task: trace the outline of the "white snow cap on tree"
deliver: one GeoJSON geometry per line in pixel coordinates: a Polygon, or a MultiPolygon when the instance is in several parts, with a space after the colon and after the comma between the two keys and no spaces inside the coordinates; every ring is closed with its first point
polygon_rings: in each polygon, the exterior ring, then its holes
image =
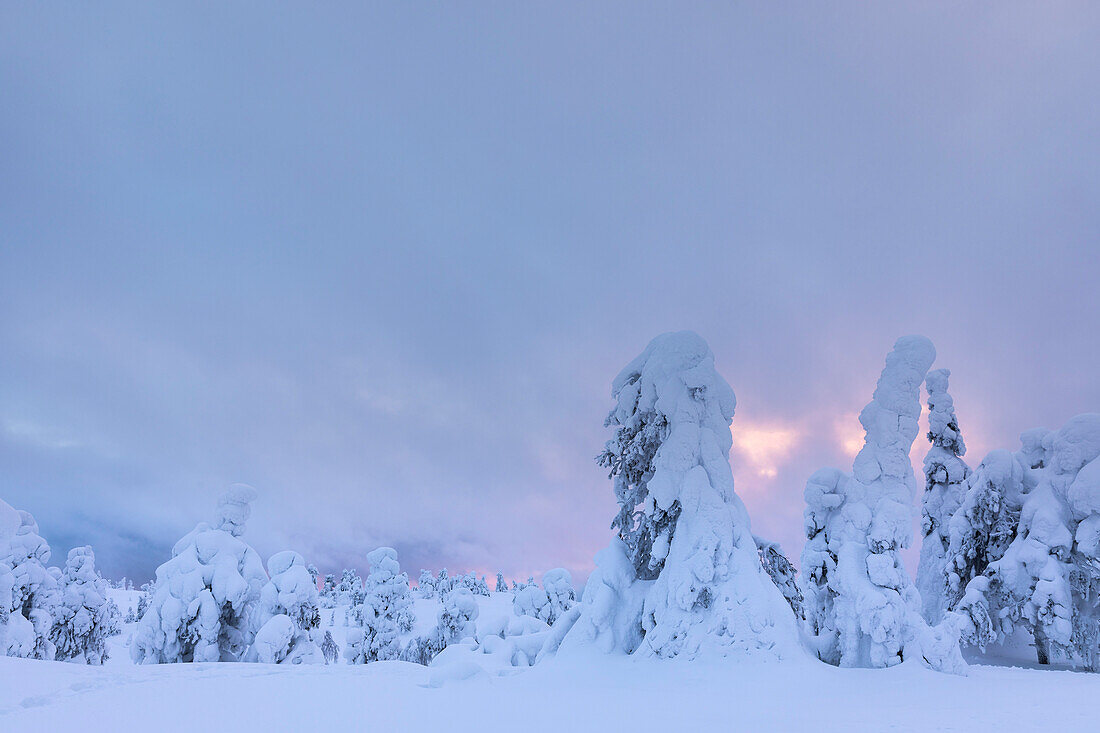
{"type": "Polygon", "coordinates": [[[690,658],[705,653],[799,655],[795,615],[762,569],[744,505],[735,493],[728,455],[732,442],[730,426],[736,404],[733,390],[715,370],[713,353],[699,335],[687,331],[660,335],[613,380],[612,395],[617,404],[605,422],[617,430],[598,461],[611,470],[620,511],[611,526],[619,532],[610,547],[596,555],[597,568],[587,584],[576,623],[561,648],[593,644],[605,650],[670,657],[681,655],[690,658]]]}
{"type": "Polygon", "coordinates": [[[218,510],[218,527],[213,527],[203,522],[173,546],[172,558],[157,569],[153,595],[130,644],[132,659],[138,663],[163,663],[199,661],[238,661],[253,641],[253,615],[261,590],[268,580],[259,555],[238,537],[249,511],[243,499],[255,495],[253,490],[236,485],[223,498],[218,510]]]}
{"type": "Polygon", "coordinates": [[[239,537],[243,533],[245,524],[251,513],[251,504],[257,497],[256,489],[246,484],[238,483],[230,486],[220,499],[217,512],[218,528],[227,531],[235,537],[239,537]]]}
{"type": "Polygon", "coordinates": [[[871,402],[861,412],[860,421],[866,431],[865,445],[855,458],[853,477],[831,468],[815,473],[805,487],[807,542],[802,558],[808,627],[819,659],[846,667],[886,667],[912,657],[923,657],[933,668],[961,672],[965,667],[958,649],[957,632],[951,625],[932,630],[920,615],[920,598],[902,565],[900,551],[911,539],[910,523],[916,484],[908,453],[918,432],[920,410],[919,389],[936,355],[931,341],[918,335],[900,338],[887,358],[871,402]]]}
{"type": "Polygon", "coordinates": [[[111,611],[107,598],[107,583],[95,569],[93,549],[87,546],[70,549],[62,578],[63,587],[59,603],[55,609],[55,617],[51,637],[56,647],[56,659],[61,660],[73,659],[90,664],[102,664],[107,657],[106,639],[108,635],[111,611]]]}
{"type": "Polygon", "coordinates": [[[928,372],[925,382],[928,390],[929,424],[928,438],[932,445],[924,460],[925,488],[922,498],[922,541],[916,583],[922,602],[922,613],[928,622],[934,624],[942,620],[946,605],[947,554],[950,543],[949,526],[951,518],[962,504],[966,495],[969,468],[962,458],[966,450],[958,425],[952,398],[948,392],[949,369],[939,369],[928,372]]]}

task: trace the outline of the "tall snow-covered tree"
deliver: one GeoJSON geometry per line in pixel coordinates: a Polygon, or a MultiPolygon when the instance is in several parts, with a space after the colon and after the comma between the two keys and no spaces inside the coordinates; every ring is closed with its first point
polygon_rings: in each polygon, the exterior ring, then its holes
{"type": "Polygon", "coordinates": [[[410,630],[415,620],[411,607],[412,601],[409,589],[407,574],[400,572],[396,550],[384,546],[367,554],[371,570],[367,578],[363,602],[356,608],[356,616],[361,626],[348,631],[345,655],[350,663],[361,663],[398,658],[402,650],[400,635],[410,630]]]}
{"type": "Polygon", "coordinates": [[[859,415],[866,434],[865,444],[856,456],[851,477],[835,469],[824,469],[812,475],[805,489],[807,542],[802,557],[808,628],[817,654],[825,662],[847,667],[887,667],[909,658],[922,658],[934,668],[958,672],[964,668],[954,627],[930,628],[920,615],[920,598],[902,564],[900,552],[911,540],[910,518],[917,485],[908,453],[917,434],[920,411],[919,389],[936,355],[932,343],[922,336],[899,338],[888,357],[871,401],[859,415]]]}
{"type": "Polygon", "coordinates": [[[928,438],[931,447],[924,460],[925,490],[922,497],[922,543],[915,583],[921,596],[923,617],[931,624],[940,623],[946,610],[947,558],[949,543],[949,522],[962,503],[967,492],[966,481],[971,471],[962,458],[966,451],[955,412],[953,400],[948,391],[950,371],[945,368],[929,371],[925,380],[928,392],[929,424],[928,438]]]}
{"type": "Polygon", "coordinates": [[[495,592],[505,592],[508,590],[508,586],[506,582],[502,573],[498,571],[496,577],[495,592]]]}
{"type": "Polygon", "coordinates": [[[112,611],[117,614],[118,610],[107,600],[107,583],[95,569],[92,547],[84,546],[70,550],[62,578],[62,591],[55,612],[51,638],[56,647],[56,659],[81,661],[87,664],[102,664],[107,657],[107,641],[110,631],[112,611]]]}
{"type": "Polygon", "coordinates": [[[254,639],[252,620],[261,590],[268,580],[259,555],[240,538],[250,511],[250,502],[256,498],[255,490],[243,484],[234,484],[220,500],[216,525],[200,523],[173,547],[172,558],[157,569],[152,597],[130,643],[131,656],[136,663],[157,663],[239,661],[254,639]]]}
{"type": "Polygon", "coordinates": [[[53,660],[57,651],[51,639],[51,632],[60,598],[59,571],[51,572],[46,565],[51,555],[49,546],[39,534],[38,525],[28,512],[15,510],[0,501],[0,599],[6,610],[0,611],[2,651],[9,656],[53,660]]]}
{"type": "Polygon", "coordinates": [[[736,404],[733,390],[715,370],[713,355],[704,340],[690,331],[660,335],[614,379],[611,393],[616,403],[605,423],[616,431],[597,461],[611,472],[619,510],[611,525],[618,535],[596,558],[597,569],[590,578],[573,624],[561,648],[593,644],[607,651],[690,658],[702,653],[799,655],[795,619],[787,603],[761,567],[745,507],[736,494],[728,457],[732,442],[730,426],[736,404]]]}

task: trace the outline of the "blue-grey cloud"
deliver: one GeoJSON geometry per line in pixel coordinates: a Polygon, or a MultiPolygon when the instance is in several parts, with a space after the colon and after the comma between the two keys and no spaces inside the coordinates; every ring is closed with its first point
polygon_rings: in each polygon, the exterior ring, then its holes
{"type": "Polygon", "coordinates": [[[628,4],[452,7],[178,7],[97,3],[95,7],[10,4],[0,14],[0,497],[34,513],[59,554],[70,543],[95,542],[108,573],[149,576],[179,535],[210,515],[224,485],[244,480],[261,490],[247,534],[263,555],[293,546],[327,569],[356,564],[376,544],[396,545],[410,566],[495,569],[522,576],[563,564],[583,574],[608,535],[613,499],[607,478],[591,459],[603,442],[610,378],[658,332],[691,327],[707,338],[739,400],[737,423],[798,433],[769,476],[735,450],[733,468],[758,530],[799,551],[803,480],[820,464],[848,464],[835,424],[867,402],[886,352],[899,334],[921,332],[937,343],[970,446],[1012,446],[1020,430],[1098,408],[1100,385],[1095,381],[1100,181],[1098,11],[1095,5],[956,7],[693,8],[628,4]]]}

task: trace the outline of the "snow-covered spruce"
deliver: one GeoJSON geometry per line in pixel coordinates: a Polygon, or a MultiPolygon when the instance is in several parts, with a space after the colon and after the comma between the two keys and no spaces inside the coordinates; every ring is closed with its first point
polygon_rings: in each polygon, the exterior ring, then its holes
{"type": "Polygon", "coordinates": [[[993,450],[968,477],[962,502],[949,520],[948,531],[948,548],[945,554],[944,610],[949,611],[959,610],[969,619],[961,627],[963,645],[983,647],[1011,632],[1011,623],[1005,626],[1002,634],[999,611],[1002,606],[1001,597],[988,595],[990,565],[1000,559],[1016,536],[1025,487],[1025,477],[1031,471],[1022,464],[1020,454],[1012,454],[1004,450],[993,450]]]}
{"type": "Polygon", "coordinates": [[[417,584],[417,589],[419,597],[427,599],[435,596],[436,579],[432,572],[422,568],[417,584]]]}
{"type": "Polygon", "coordinates": [[[49,569],[46,565],[50,557],[50,547],[39,534],[37,524],[28,512],[16,510],[0,500],[0,653],[9,656],[39,659],[55,659],[56,651],[51,635],[56,608],[60,601],[60,573],[57,568],[49,569]]]}
{"type": "Polygon", "coordinates": [[[495,592],[504,592],[508,591],[508,586],[506,582],[502,573],[498,571],[496,575],[495,592]]]}
{"type": "Polygon", "coordinates": [[[219,503],[218,525],[199,524],[173,547],[172,558],[157,569],[152,597],[131,641],[131,656],[136,663],[153,663],[238,661],[253,641],[252,618],[261,590],[268,580],[261,559],[254,550],[239,538],[249,513],[249,502],[255,498],[255,489],[237,483],[219,503]]]}
{"type": "Polygon", "coordinates": [[[362,603],[356,607],[355,615],[359,626],[348,631],[345,656],[350,663],[362,663],[399,658],[403,650],[400,641],[400,635],[412,628],[414,618],[411,607],[412,602],[407,575],[400,572],[396,550],[384,546],[368,554],[370,572],[366,581],[362,603]]]}
{"type": "Polygon", "coordinates": [[[861,412],[860,421],[866,432],[865,445],[855,458],[853,475],[826,468],[812,475],[805,488],[807,541],[802,557],[807,628],[820,660],[846,667],[887,667],[909,658],[922,658],[933,668],[960,673],[966,668],[958,648],[957,630],[953,624],[930,628],[920,614],[920,598],[901,562],[900,551],[911,539],[910,519],[916,484],[908,454],[917,433],[920,412],[919,389],[936,354],[932,343],[922,336],[899,338],[888,357],[871,402],[861,412]]]}
{"type": "Polygon", "coordinates": [[[1059,660],[1091,670],[1100,669],[1100,415],[1088,414],[1072,418],[1058,432],[1043,434],[1041,452],[1026,443],[1020,456],[1030,463],[1023,483],[1029,490],[1024,495],[1017,532],[1001,558],[990,563],[985,575],[972,580],[960,605],[960,613],[973,624],[972,634],[980,636],[979,629],[989,629],[992,635],[1009,633],[1013,626],[1023,626],[1031,632],[1040,664],[1059,660]]]}
{"type": "Polygon", "coordinates": [[[925,380],[928,392],[929,424],[928,439],[932,445],[924,460],[925,490],[922,496],[922,543],[916,578],[916,585],[922,599],[922,614],[929,623],[934,624],[941,622],[947,606],[946,592],[948,567],[949,525],[951,518],[960,507],[967,491],[966,480],[970,472],[962,457],[966,451],[955,412],[953,400],[948,391],[950,372],[947,368],[929,371],[925,380]]]}
{"type": "Polygon", "coordinates": [[[344,569],[335,590],[336,604],[343,606],[352,607],[356,606],[362,602],[363,582],[355,569],[344,569]]]}
{"type": "Polygon", "coordinates": [[[599,554],[579,607],[567,615],[574,623],[562,642],[562,650],[593,645],[603,650],[663,657],[762,653],[780,657],[800,655],[794,614],[761,566],[746,510],[736,493],[728,458],[732,442],[730,426],[736,404],[733,390],[714,369],[714,357],[704,340],[690,331],[660,335],[613,380],[612,395],[616,403],[606,422],[616,433],[597,460],[610,471],[620,509],[612,525],[619,535],[599,554]]]}
{"type": "Polygon", "coordinates": [[[336,581],[333,574],[326,574],[322,582],[319,594],[319,604],[325,608],[334,608],[336,604],[336,581]]]}
{"type": "Polygon", "coordinates": [[[782,594],[795,615],[800,620],[804,620],[805,614],[803,606],[804,598],[797,582],[797,570],[783,552],[781,547],[776,543],[754,536],[754,540],[757,545],[761,564],[765,571],[782,594]]]}
{"type": "Polygon", "coordinates": [[[267,663],[318,663],[322,661],[322,652],[313,639],[313,632],[320,627],[320,614],[315,576],[309,571],[302,557],[292,550],[274,554],[268,561],[269,582],[262,588],[254,620],[256,631],[255,640],[243,661],[267,663]]]}
{"type": "Polygon", "coordinates": [[[111,632],[112,614],[118,615],[118,609],[107,600],[107,583],[95,569],[94,554],[91,547],[86,546],[70,549],[62,577],[62,590],[59,603],[55,608],[51,639],[57,649],[55,659],[81,661],[88,664],[102,664],[107,657],[106,641],[111,632]]]}

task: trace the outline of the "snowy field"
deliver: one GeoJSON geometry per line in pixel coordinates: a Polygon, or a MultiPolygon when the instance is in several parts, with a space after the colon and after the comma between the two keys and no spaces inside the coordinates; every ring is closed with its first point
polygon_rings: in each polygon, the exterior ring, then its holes
{"type": "Polygon", "coordinates": [[[658,662],[604,656],[589,660],[555,659],[505,677],[479,677],[431,686],[433,668],[402,662],[380,662],[367,665],[301,666],[238,664],[131,665],[127,662],[99,667],[0,657],[0,728],[6,731],[231,730],[239,733],[282,730],[467,731],[767,730],[790,731],[928,731],[1095,730],[1100,677],[1072,672],[972,665],[965,679],[933,672],[912,662],[884,670],[832,668],[820,662],[739,664],[732,661],[658,662]]]}
{"type": "MultiPolygon", "coordinates": [[[[913,661],[888,669],[838,669],[814,660],[746,663],[733,660],[657,661],[599,654],[554,658],[532,667],[492,670],[462,679],[445,665],[423,666],[406,662],[318,665],[209,664],[133,665],[125,645],[135,625],[126,623],[121,634],[112,638],[110,656],[103,667],[0,657],[0,727],[5,731],[195,731],[217,721],[216,729],[240,732],[290,730],[361,730],[368,719],[372,731],[514,731],[519,720],[526,731],[709,730],[929,731],[1092,730],[1095,726],[1094,700],[1100,692],[1100,676],[1071,671],[971,664],[966,678],[934,672],[913,661]]],[[[512,593],[497,593],[479,599],[479,633],[511,612],[512,593]]],[[[323,625],[344,648],[343,607],[322,611],[323,625]]],[[[435,599],[417,599],[413,605],[418,619],[433,619],[439,604],[435,599]]],[[[140,592],[112,590],[110,594],[125,614],[127,604],[136,605],[140,592]]]]}

